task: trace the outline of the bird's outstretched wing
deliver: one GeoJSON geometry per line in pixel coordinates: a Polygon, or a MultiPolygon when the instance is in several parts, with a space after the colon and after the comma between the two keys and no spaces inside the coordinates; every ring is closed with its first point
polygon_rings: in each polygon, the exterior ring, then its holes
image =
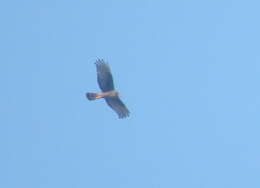
{"type": "Polygon", "coordinates": [[[112,74],[110,70],[109,65],[102,60],[98,59],[95,63],[96,64],[97,74],[97,79],[100,89],[104,92],[110,91],[115,89],[114,88],[114,87],[112,74]]]}
{"type": "Polygon", "coordinates": [[[120,97],[106,97],[105,99],[108,105],[117,113],[119,118],[123,118],[128,117],[130,112],[129,111],[124,104],[119,98],[120,97]]]}

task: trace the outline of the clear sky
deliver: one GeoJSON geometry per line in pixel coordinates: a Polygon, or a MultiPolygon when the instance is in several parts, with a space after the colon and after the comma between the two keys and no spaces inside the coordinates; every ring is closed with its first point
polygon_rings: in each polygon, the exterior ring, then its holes
{"type": "Polygon", "coordinates": [[[0,2],[1,97],[0,166],[0,187],[7,188],[181,188],[260,188],[260,115],[260,91],[259,87],[260,75],[260,2],[256,0],[187,0],[179,1],[171,0],[149,1],[133,0],[129,1],[109,0],[76,0],[72,1],[64,0],[12,0],[0,2]],[[121,120],[103,101],[88,101],[85,97],[85,92],[99,91],[94,63],[97,58],[103,58],[109,62],[114,76],[115,86],[122,94],[122,99],[131,111],[131,117],[121,120]]]}

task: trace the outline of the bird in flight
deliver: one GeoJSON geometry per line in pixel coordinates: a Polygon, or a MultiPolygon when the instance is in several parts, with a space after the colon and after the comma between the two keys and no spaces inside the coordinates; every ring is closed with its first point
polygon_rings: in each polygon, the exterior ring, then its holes
{"type": "Polygon", "coordinates": [[[128,117],[130,112],[129,111],[125,105],[120,99],[119,96],[119,92],[115,90],[113,80],[112,74],[109,65],[105,63],[103,59],[98,59],[95,63],[97,71],[97,78],[98,84],[99,86],[102,91],[101,93],[86,93],[86,97],[90,100],[92,100],[104,98],[106,102],[117,114],[119,118],[124,118],[128,117]]]}

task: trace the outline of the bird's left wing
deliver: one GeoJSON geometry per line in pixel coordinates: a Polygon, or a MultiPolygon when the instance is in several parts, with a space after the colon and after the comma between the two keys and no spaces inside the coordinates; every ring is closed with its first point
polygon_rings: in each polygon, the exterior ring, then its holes
{"type": "Polygon", "coordinates": [[[128,117],[130,112],[129,111],[126,107],[124,103],[121,101],[119,97],[106,97],[105,99],[108,105],[117,113],[119,118],[123,118],[128,117]]]}

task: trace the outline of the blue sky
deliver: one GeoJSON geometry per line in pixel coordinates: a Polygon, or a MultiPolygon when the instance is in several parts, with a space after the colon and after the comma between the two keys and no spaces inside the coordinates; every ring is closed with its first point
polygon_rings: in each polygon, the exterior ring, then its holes
{"type": "Polygon", "coordinates": [[[259,109],[260,99],[259,79],[260,67],[260,48],[259,1],[226,0],[210,1],[202,0],[166,1],[143,1],[135,0],[129,1],[109,0],[85,1],[81,0],[69,1],[56,0],[34,1],[24,1],[13,0],[0,2],[1,38],[1,86],[1,134],[0,138],[1,148],[1,178],[0,187],[11,188],[58,188],[84,187],[99,188],[173,188],[221,188],[260,188],[259,109]],[[85,92],[98,91],[94,62],[98,58],[104,58],[111,66],[116,87],[122,94],[122,99],[132,113],[128,119],[119,120],[116,115],[102,100],[91,102],[85,98],[85,92]]]}

